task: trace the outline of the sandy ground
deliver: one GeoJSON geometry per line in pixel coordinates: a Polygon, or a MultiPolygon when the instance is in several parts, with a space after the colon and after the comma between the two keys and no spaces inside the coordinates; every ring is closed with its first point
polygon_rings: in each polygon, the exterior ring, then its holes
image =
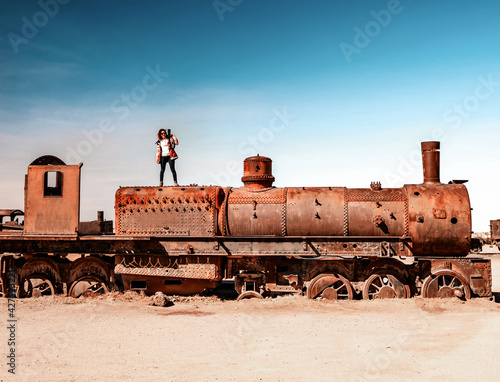
{"type": "MultiPolygon", "coordinates": [[[[493,257],[494,290],[497,294],[497,302],[478,300],[469,301],[412,299],[384,301],[350,301],[344,302],[312,301],[296,296],[262,300],[222,301],[214,297],[198,297],[182,298],[169,307],[152,307],[150,298],[142,298],[134,293],[112,294],[99,298],[40,298],[16,300],[15,316],[16,356],[15,375],[8,374],[9,330],[0,331],[1,354],[0,381],[325,381],[345,380],[350,381],[491,381],[499,379],[500,363],[496,358],[500,353],[500,258],[493,257]]],[[[0,309],[6,328],[9,313],[6,299],[1,299],[0,309]]]]}

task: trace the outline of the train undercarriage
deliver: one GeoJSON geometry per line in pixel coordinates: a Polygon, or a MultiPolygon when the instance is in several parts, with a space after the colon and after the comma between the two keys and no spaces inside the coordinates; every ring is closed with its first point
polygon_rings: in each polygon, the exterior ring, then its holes
{"type": "Polygon", "coordinates": [[[151,294],[160,291],[167,294],[184,295],[214,292],[223,284],[233,284],[238,299],[295,294],[304,295],[311,299],[327,299],[334,300],[424,297],[429,298],[458,298],[466,300],[473,297],[492,298],[491,262],[480,257],[463,257],[427,258],[397,255],[402,251],[411,251],[411,243],[405,238],[372,238],[318,237],[258,237],[180,238],[163,238],[92,236],[75,239],[63,238],[33,238],[0,236],[0,249],[4,254],[1,259],[1,295],[25,297],[62,294],[74,297],[95,295],[114,290],[133,290],[151,294]]]}

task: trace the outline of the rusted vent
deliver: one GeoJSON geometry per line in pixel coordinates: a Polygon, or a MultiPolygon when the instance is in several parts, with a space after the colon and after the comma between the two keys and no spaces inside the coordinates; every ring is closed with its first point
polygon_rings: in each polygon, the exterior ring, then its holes
{"type": "Polygon", "coordinates": [[[246,187],[257,188],[266,188],[271,187],[275,179],[272,173],[272,161],[270,158],[257,155],[252,157],[246,158],[244,161],[244,170],[242,180],[246,187]]]}

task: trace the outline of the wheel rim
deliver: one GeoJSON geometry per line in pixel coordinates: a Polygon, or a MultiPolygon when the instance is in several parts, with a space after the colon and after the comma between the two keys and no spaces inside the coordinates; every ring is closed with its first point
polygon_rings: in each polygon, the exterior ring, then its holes
{"type": "Polygon", "coordinates": [[[105,282],[99,278],[94,276],[85,276],[75,281],[72,285],[69,292],[69,296],[76,298],[83,296],[84,297],[93,297],[107,293],[108,293],[108,289],[105,282]]]}
{"type": "Polygon", "coordinates": [[[332,300],[349,300],[353,299],[353,290],[349,281],[343,276],[336,274],[322,274],[312,279],[307,291],[307,295],[309,299],[322,298],[332,300]]]}
{"type": "Polygon", "coordinates": [[[4,289],[3,282],[0,277],[0,298],[4,297],[4,289]]]}
{"type": "Polygon", "coordinates": [[[20,296],[23,297],[32,297],[51,296],[55,296],[55,290],[53,285],[49,278],[42,275],[33,275],[24,279],[21,285],[20,296]]]}
{"type": "Polygon", "coordinates": [[[245,292],[240,294],[237,299],[238,301],[240,300],[256,298],[259,299],[263,299],[263,296],[259,293],[255,291],[247,291],[245,292]]]}
{"type": "Polygon", "coordinates": [[[366,281],[363,290],[363,299],[377,299],[400,298],[407,298],[409,295],[409,286],[405,283],[401,281],[395,275],[384,273],[377,273],[370,276],[366,281]]]}
{"type": "Polygon", "coordinates": [[[451,298],[456,297],[462,299],[470,299],[470,288],[467,282],[463,276],[455,272],[449,271],[439,271],[429,276],[424,282],[422,289],[422,296],[426,298],[451,298]]]}

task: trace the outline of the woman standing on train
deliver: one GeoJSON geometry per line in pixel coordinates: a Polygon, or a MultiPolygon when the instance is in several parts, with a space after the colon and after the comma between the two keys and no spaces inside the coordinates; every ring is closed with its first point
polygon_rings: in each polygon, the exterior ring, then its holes
{"type": "Polygon", "coordinates": [[[174,149],[177,144],[178,146],[178,140],[175,135],[171,134],[171,130],[168,128],[168,132],[164,129],[160,129],[158,133],[157,149],[156,160],[160,165],[160,186],[163,186],[163,181],[166,164],[168,163],[173,176],[174,186],[178,186],[177,180],[177,176],[175,168],[175,161],[178,157],[174,149]]]}

